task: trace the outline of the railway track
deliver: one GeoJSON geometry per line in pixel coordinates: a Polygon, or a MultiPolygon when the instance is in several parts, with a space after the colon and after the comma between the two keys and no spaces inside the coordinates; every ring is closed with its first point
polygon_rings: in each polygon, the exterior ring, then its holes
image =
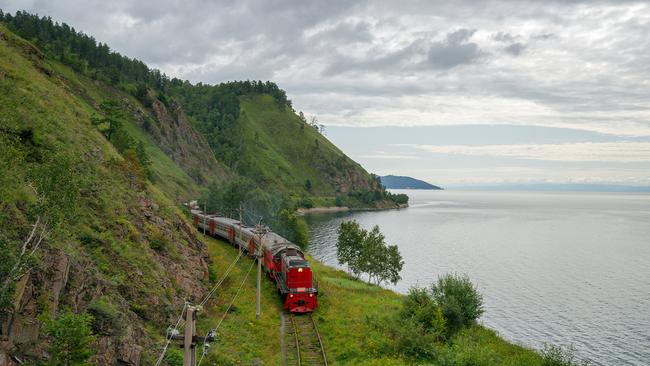
{"type": "Polygon", "coordinates": [[[325,352],[319,332],[315,321],[310,314],[302,315],[287,314],[286,316],[284,337],[285,353],[284,363],[288,366],[294,366],[292,365],[304,366],[321,365],[326,366],[328,365],[325,352]]]}

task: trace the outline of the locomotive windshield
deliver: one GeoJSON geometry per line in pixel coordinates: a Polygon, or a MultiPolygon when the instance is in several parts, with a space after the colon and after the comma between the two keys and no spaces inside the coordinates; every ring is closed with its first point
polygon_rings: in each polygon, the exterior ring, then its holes
{"type": "Polygon", "coordinates": [[[291,267],[308,267],[308,264],[306,260],[305,260],[299,259],[301,260],[290,260],[289,265],[291,267]]]}

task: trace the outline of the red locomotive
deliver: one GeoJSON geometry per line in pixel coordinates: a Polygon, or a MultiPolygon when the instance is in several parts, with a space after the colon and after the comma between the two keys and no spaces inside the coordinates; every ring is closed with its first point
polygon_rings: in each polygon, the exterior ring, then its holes
{"type": "Polygon", "coordinates": [[[278,290],[284,302],[284,309],[293,313],[302,313],[313,312],[317,307],[317,289],[314,285],[311,269],[301,249],[281,236],[263,227],[249,227],[236,220],[218,215],[207,215],[198,210],[192,210],[193,221],[195,226],[213,236],[218,236],[227,240],[234,245],[239,247],[251,256],[256,256],[257,252],[261,249],[263,257],[262,265],[269,278],[275,281],[278,290]]]}

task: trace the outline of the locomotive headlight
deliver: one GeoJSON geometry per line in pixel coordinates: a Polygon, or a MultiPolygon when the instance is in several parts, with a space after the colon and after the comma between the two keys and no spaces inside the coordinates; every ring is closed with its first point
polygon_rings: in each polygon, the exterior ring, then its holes
{"type": "Polygon", "coordinates": [[[298,268],[298,272],[303,272],[303,268],[298,268]]]}
{"type": "Polygon", "coordinates": [[[289,297],[292,298],[295,296],[293,294],[289,294],[289,297]]]}
{"type": "Polygon", "coordinates": [[[313,297],[313,294],[311,293],[310,292],[309,297],[313,297]]]}

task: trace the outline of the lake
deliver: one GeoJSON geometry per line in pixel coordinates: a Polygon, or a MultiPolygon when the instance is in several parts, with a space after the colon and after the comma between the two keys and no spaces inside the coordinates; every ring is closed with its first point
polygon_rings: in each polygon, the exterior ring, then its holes
{"type": "Polygon", "coordinates": [[[574,347],[581,358],[587,358],[595,365],[648,365],[650,361],[650,194],[620,193],[496,192],[399,190],[410,196],[410,208],[398,210],[311,215],[307,217],[311,233],[309,252],[316,258],[329,265],[336,266],[336,230],[342,221],[355,219],[366,229],[378,224],[390,244],[398,245],[405,262],[400,283],[390,288],[405,294],[411,286],[427,286],[442,274],[452,272],[468,274],[484,296],[485,310],[481,322],[509,340],[529,347],[542,348],[545,343],[574,347]]]}

